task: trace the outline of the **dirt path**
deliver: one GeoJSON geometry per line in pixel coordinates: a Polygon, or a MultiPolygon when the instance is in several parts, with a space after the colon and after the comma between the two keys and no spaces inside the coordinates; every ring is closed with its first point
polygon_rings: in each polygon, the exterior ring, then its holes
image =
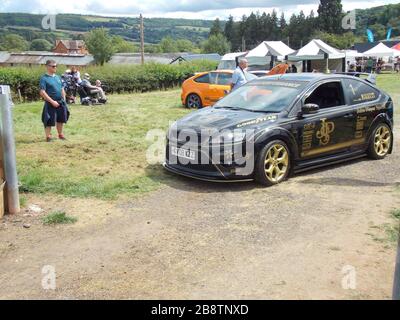
{"type": "MultiPolygon", "coordinates": [[[[365,159],[298,175],[281,185],[266,190],[252,183],[225,185],[205,183],[177,177],[174,182],[137,200],[109,203],[101,201],[32,196],[28,202],[42,206],[46,212],[61,208],[80,219],[72,226],[45,227],[37,217],[8,217],[0,226],[0,298],[37,298],[90,299],[94,298],[171,299],[357,299],[390,299],[396,248],[386,239],[385,224],[393,225],[394,221],[389,214],[392,209],[400,207],[399,189],[400,181],[399,152],[377,163],[365,159]],[[43,290],[41,269],[46,265],[54,265],[57,275],[57,289],[52,291],[43,290]],[[343,270],[347,265],[355,269],[356,290],[346,290],[342,288],[343,270]],[[22,227],[24,223],[31,223],[29,230],[22,227]]],[[[397,133],[396,150],[400,147],[400,138],[397,133]]]]}

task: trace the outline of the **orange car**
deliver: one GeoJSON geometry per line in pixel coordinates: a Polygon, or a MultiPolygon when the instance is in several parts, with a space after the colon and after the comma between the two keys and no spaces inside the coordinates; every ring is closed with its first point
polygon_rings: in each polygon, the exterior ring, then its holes
{"type": "MultiPolygon", "coordinates": [[[[215,70],[215,71],[199,73],[185,81],[182,86],[182,95],[181,93],[182,104],[189,108],[200,108],[214,105],[217,102],[227,94],[231,89],[233,70],[215,70]]],[[[262,73],[256,76],[265,76],[286,73],[288,66],[287,64],[279,64],[269,71],[259,71],[262,73]]],[[[252,72],[255,78],[257,72],[252,72]]]]}
{"type": "Polygon", "coordinates": [[[182,104],[189,108],[200,108],[214,105],[219,100],[225,96],[231,89],[233,70],[215,70],[215,71],[199,73],[185,81],[182,86],[182,95],[181,93],[182,104]]]}

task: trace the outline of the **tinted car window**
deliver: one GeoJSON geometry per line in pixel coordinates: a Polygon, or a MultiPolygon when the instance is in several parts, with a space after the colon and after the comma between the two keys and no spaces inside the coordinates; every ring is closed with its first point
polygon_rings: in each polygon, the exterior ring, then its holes
{"type": "Polygon", "coordinates": [[[349,98],[349,103],[352,104],[352,105],[376,100],[379,96],[379,91],[376,90],[376,89],[369,85],[359,80],[345,79],[344,81],[347,94],[349,98]]]}
{"type": "Polygon", "coordinates": [[[220,73],[218,77],[218,84],[221,85],[230,85],[232,82],[232,74],[228,73],[220,73]]]}
{"type": "Polygon", "coordinates": [[[210,83],[210,75],[208,74],[201,76],[195,79],[194,81],[198,83],[210,83]]]}
{"type": "Polygon", "coordinates": [[[219,75],[215,72],[210,72],[209,75],[209,79],[210,79],[209,83],[212,84],[217,84],[217,75],[219,75]]]}
{"type": "Polygon", "coordinates": [[[306,83],[290,81],[270,81],[266,80],[264,81],[253,81],[237,89],[215,104],[214,107],[237,109],[243,109],[251,111],[272,112],[279,112],[290,106],[302,91],[306,83]]]}
{"type": "Polygon", "coordinates": [[[335,107],[344,105],[345,103],[342,85],[341,86],[341,82],[334,81],[336,82],[331,82],[325,83],[317,87],[312,93],[305,101],[305,104],[317,104],[321,109],[335,107]]]}

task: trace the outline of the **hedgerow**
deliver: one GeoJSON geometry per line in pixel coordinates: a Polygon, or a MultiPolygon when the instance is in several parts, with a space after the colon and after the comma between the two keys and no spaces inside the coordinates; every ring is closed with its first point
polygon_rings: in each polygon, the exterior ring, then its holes
{"type": "MultiPolygon", "coordinates": [[[[163,90],[178,86],[185,80],[197,72],[208,71],[216,68],[216,63],[208,61],[198,60],[199,61],[188,62],[172,65],[167,65],[155,63],[150,63],[143,65],[117,65],[91,66],[80,70],[82,75],[87,71],[91,76],[93,82],[97,79],[101,80],[109,94],[116,93],[121,93],[144,92],[158,90],[163,90]]],[[[15,101],[19,101],[20,97],[24,101],[34,101],[39,99],[39,80],[45,71],[45,67],[10,67],[0,68],[0,84],[11,86],[15,101]]],[[[65,71],[66,67],[59,66],[58,71],[60,74],[65,71]]]]}

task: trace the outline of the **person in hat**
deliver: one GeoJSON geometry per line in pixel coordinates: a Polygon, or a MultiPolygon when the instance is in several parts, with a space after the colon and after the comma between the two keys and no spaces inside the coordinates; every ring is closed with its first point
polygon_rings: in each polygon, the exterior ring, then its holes
{"type": "Polygon", "coordinates": [[[42,115],[42,119],[45,129],[46,141],[49,142],[53,141],[51,131],[52,127],[56,126],[59,139],[66,140],[63,131],[64,124],[66,124],[69,118],[69,112],[66,100],[66,95],[61,78],[56,74],[57,66],[56,62],[53,60],[48,60],[46,63],[47,72],[40,78],[40,95],[45,101],[42,115]]]}
{"type": "Polygon", "coordinates": [[[89,89],[90,94],[96,94],[99,100],[104,101],[108,100],[107,99],[105,94],[104,91],[101,86],[93,86],[90,81],[90,74],[86,73],[85,73],[82,81],[81,86],[85,87],[88,91],[89,89]]]}

